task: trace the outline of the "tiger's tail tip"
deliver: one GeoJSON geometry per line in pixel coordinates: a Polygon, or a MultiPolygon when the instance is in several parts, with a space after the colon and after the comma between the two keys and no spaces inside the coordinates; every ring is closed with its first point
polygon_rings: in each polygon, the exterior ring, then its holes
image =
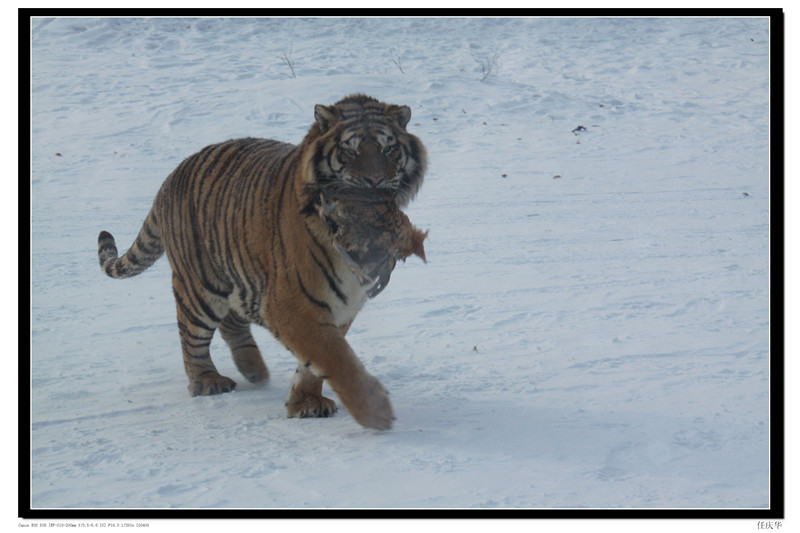
{"type": "Polygon", "coordinates": [[[106,241],[110,241],[109,240],[113,243],[115,242],[113,235],[108,232],[104,230],[103,230],[99,233],[98,240],[98,244],[103,244],[105,240],[106,241]]]}
{"type": "Polygon", "coordinates": [[[103,229],[98,236],[98,257],[101,268],[111,277],[110,268],[106,266],[109,262],[118,259],[118,252],[113,235],[103,229]]]}

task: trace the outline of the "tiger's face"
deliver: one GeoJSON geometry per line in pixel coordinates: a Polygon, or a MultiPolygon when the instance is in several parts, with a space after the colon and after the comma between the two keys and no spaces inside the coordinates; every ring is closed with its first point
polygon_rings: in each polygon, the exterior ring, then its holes
{"type": "Polygon", "coordinates": [[[354,189],[366,195],[391,196],[401,208],[414,198],[422,183],[426,164],[426,153],[419,139],[405,130],[411,116],[411,108],[382,103],[362,95],[355,95],[344,99],[333,106],[316,105],[315,110],[316,125],[310,133],[319,135],[315,145],[313,160],[314,178],[317,187],[324,192],[335,192],[344,189],[354,189]]]}

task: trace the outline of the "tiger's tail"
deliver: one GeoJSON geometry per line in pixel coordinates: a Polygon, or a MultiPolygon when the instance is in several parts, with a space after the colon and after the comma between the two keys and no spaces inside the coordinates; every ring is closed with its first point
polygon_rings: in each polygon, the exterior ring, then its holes
{"type": "Polygon", "coordinates": [[[119,257],[114,237],[108,231],[101,231],[98,238],[98,257],[101,268],[110,278],[128,278],[139,274],[156,262],[163,255],[164,250],[154,209],[151,209],[137,237],[126,253],[119,257]]]}

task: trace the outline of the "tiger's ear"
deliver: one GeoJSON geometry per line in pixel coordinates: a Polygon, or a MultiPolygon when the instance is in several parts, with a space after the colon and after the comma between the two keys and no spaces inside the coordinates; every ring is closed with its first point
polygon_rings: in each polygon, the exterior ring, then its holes
{"type": "Polygon", "coordinates": [[[406,126],[410,120],[411,116],[411,109],[406,105],[401,106],[391,105],[387,110],[386,115],[394,118],[404,130],[406,126]]]}
{"type": "Polygon", "coordinates": [[[322,134],[326,133],[339,119],[339,113],[337,109],[333,107],[328,107],[323,105],[317,104],[314,109],[314,116],[316,121],[319,125],[322,134]]]}

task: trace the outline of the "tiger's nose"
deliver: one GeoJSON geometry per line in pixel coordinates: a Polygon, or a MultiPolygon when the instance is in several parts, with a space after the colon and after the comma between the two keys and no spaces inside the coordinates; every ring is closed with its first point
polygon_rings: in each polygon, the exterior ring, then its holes
{"type": "Polygon", "coordinates": [[[368,176],[364,179],[372,186],[375,187],[377,186],[384,181],[384,177],[380,176],[368,176]]]}

